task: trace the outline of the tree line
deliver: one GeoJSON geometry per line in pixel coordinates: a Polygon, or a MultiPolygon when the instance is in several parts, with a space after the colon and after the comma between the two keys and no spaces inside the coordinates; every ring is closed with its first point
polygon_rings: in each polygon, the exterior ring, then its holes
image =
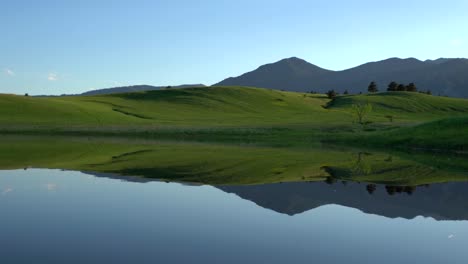
{"type": "MultiPolygon", "coordinates": [[[[415,83],[409,83],[408,85],[399,83],[393,81],[388,84],[387,89],[388,92],[399,91],[416,92],[425,93],[431,95],[431,91],[430,90],[424,91],[418,91],[418,89],[415,83]]],[[[368,88],[368,92],[373,93],[378,92],[378,88],[377,84],[374,81],[369,84],[368,88]]]]}
{"type": "MultiPolygon", "coordinates": [[[[398,91],[417,92],[432,95],[431,91],[430,90],[424,91],[419,91],[415,83],[403,84],[393,81],[388,84],[386,91],[391,92],[398,91]]],[[[369,84],[368,88],[368,92],[371,93],[375,93],[379,92],[379,89],[377,83],[373,81],[369,84]]],[[[332,99],[339,95],[338,91],[332,90],[328,90],[326,94],[328,98],[332,99]]],[[[345,95],[349,94],[348,90],[345,90],[343,94],[345,95]]],[[[309,92],[313,94],[318,92],[312,91],[309,92]]]]}

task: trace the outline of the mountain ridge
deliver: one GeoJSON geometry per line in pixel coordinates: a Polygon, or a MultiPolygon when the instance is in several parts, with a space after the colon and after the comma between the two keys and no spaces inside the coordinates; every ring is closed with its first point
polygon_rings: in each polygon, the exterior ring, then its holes
{"type": "Polygon", "coordinates": [[[147,91],[164,89],[169,87],[172,88],[184,88],[201,87],[205,87],[205,85],[203,84],[186,84],[175,86],[155,86],[142,84],[142,85],[121,86],[117,87],[99,89],[87,91],[80,94],[78,95],[99,95],[104,94],[123,93],[132,92],[147,91]]]}
{"type": "Polygon", "coordinates": [[[235,77],[230,77],[212,86],[250,86],[291,91],[305,92],[312,91],[323,93],[332,89],[342,92],[346,90],[352,93],[366,92],[368,83],[375,80],[381,91],[385,91],[389,82],[394,81],[407,84],[413,82],[422,90],[431,90],[433,94],[437,94],[455,97],[468,97],[468,59],[460,58],[441,58],[434,60],[427,60],[423,61],[415,58],[407,58],[403,59],[395,57],[379,61],[365,63],[348,69],[336,71],[322,68],[297,57],[291,57],[276,62],[263,65],[254,70],[235,77]]]}

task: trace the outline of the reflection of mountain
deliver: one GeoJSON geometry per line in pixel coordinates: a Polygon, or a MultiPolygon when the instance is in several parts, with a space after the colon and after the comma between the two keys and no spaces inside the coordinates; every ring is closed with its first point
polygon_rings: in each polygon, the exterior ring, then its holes
{"type": "Polygon", "coordinates": [[[358,209],[366,213],[380,215],[391,218],[399,217],[411,219],[417,216],[431,217],[437,220],[468,220],[468,183],[458,183],[434,184],[428,187],[418,187],[412,195],[404,193],[389,195],[383,185],[378,185],[376,190],[371,196],[366,189],[366,184],[361,184],[349,182],[345,185],[340,183],[330,185],[316,181],[315,183],[290,183],[248,186],[218,186],[217,188],[229,193],[233,193],[244,199],[250,200],[262,207],[270,209],[280,213],[291,215],[299,214],[324,205],[335,204],[358,209]]]}
{"type": "MultiPolygon", "coordinates": [[[[321,182],[297,182],[291,183],[256,185],[232,186],[215,186],[220,190],[238,195],[242,199],[250,200],[260,206],[283,214],[296,215],[325,205],[334,204],[358,209],[365,213],[379,215],[391,218],[399,217],[409,219],[419,216],[431,217],[437,220],[468,220],[468,182],[438,184],[417,187],[411,195],[404,191],[400,193],[396,192],[392,195],[388,194],[389,190],[383,185],[371,185],[376,188],[373,194],[369,194],[369,185],[350,182],[343,184],[339,182],[332,185],[321,182]]],[[[82,172],[97,177],[140,183],[152,182],[161,180],[134,176],[124,176],[108,173],[82,172]]],[[[180,183],[186,185],[199,185],[188,183],[180,183]]]]}

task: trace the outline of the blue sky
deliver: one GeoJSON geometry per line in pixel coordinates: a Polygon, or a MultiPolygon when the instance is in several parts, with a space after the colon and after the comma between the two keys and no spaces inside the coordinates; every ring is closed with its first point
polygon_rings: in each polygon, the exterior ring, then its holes
{"type": "Polygon", "coordinates": [[[26,1],[16,0],[0,2],[0,22],[2,26],[0,42],[0,93],[58,94],[82,92],[86,90],[133,84],[172,85],[187,83],[212,84],[230,76],[235,76],[254,69],[263,64],[294,56],[302,58],[321,67],[334,70],[340,70],[368,62],[394,57],[414,57],[422,60],[443,57],[468,57],[468,0],[441,1],[429,0],[404,1],[336,0],[262,1],[249,0],[225,1],[221,0],[199,1],[86,1],[26,1]]]}

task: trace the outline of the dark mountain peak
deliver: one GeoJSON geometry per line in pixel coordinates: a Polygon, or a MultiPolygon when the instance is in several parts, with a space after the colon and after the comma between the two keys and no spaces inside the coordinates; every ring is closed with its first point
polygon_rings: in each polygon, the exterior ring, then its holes
{"type": "Polygon", "coordinates": [[[300,69],[300,67],[303,67],[311,69],[311,68],[326,71],[328,70],[326,70],[310,63],[300,58],[294,57],[289,57],[291,58],[286,58],[273,63],[263,65],[258,68],[262,68],[275,67],[287,67],[291,68],[300,69]]]}
{"type": "Polygon", "coordinates": [[[435,64],[440,64],[453,60],[452,58],[440,58],[433,60],[427,59],[429,60],[425,60],[426,63],[435,64]]]}
{"type": "Polygon", "coordinates": [[[451,63],[456,64],[466,64],[468,63],[468,59],[462,58],[454,58],[450,59],[445,59],[445,61],[438,64],[447,64],[451,63]]]}
{"type": "Polygon", "coordinates": [[[403,65],[411,65],[418,66],[423,64],[425,63],[415,58],[402,58],[394,57],[388,59],[377,61],[366,63],[362,65],[361,65],[357,67],[366,66],[370,66],[375,67],[376,64],[380,67],[393,67],[403,65]]]}
{"type": "Polygon", "coordinates": [[[280,60],[280,62],[283,61],[289,61],[293,62],[295,61],[302,62],[306,62],[306,61],[300,58],[294,56],[292,57],[291,57],[280,60]]]}
{"type": "Polygon", "coordinates": [[[332,71],[321,68],[297,57],[292,57],[261,66],[255,70],[239,76],[226,79],[215,85],[236,86],[250,86],[295,91],[304,92],[308,91],[323,92],[333,89],[339,92],[347,91],[353,93],[365,92],[369,83],[374,80],[382,92],[391,81],[401,83],[416,83],[420,90],[430,90],[434,94],[438,94],[457,97],[468,97],[468,74],[468,59],[454,59],[444,58],[422,61],[415,58],[401,58],[395,57],[378,61],[366,63],[350,69],[339,71],[332,71]]]}
{"type": "Polygon", "coordinates": [[[437,58],[439,59],[432,60],[428,60],[424,61],[427,63],[434,64],[443,64],[451,62],[461,63],[465,63],[468,62],[468,59],[464,58],[437,58]]]}
{"type": "Polygon", "coordinates": [[[286,58],[279,61],[277,62],[280,63],[284,63],[297,64],[301,64],[305,65],[306,64],[311,64],[305,60],[302,59],[297,57],[289,57],[291,58],[286,58]]]}
{"type": "Polygon", "coordinates": [[[230,77],[214,85],[217,86],[229,86],[233,85],[250,86],[279,89],[298,90],[303,90],[308,88],[306,83],[310,83],[313,79],[331,72],[331,71],[316,66],[302,59],[295,57],[288,58],[272,63],[263,65],[253,71],[249,72],[237,77],[230,77]]]}
{"type": "Polygon", "coordinates": [[[379,61],[377,62],[422,62],[422,61],[417,59],[413,57],[405,58],[393,57],[391,58],[379,61]]]}

